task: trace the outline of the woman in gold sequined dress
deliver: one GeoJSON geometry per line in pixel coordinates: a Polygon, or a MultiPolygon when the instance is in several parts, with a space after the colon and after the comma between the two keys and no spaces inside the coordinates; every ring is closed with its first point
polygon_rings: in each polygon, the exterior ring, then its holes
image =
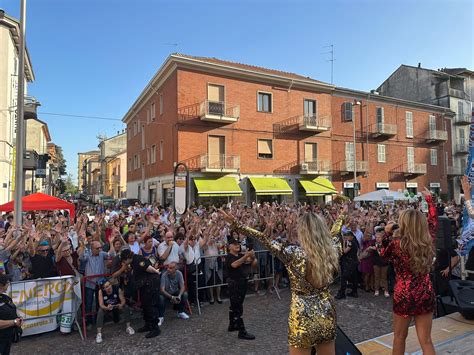
{"type": "MultiPolygon", "coordinates": [[[[223,217],[231,224],[232,228],[240,233],[255,237],[261,241],[271,253],[277,257],[285,264],[290,278],[291,290],[291,302],[290,306],[288,340],[290,354],[310,354],[312,348],[316,348],[317,354],[335,354],[336,316],[334,301],[329,291],[328,287],[339,267],[338,260],[341,248],[338,235],[342,226],[346,209],[334,223],[330,232],[323,218],[313,212],[305,212],[297,221],[296,227],[297,237],[297,243],[291,244],[273,240],[267,232],[263,233],[238,223],[233,216],[221,211],[223,217]]],[[[272,219],[267,223],[267,231],[272,229],[275,223],[272,219]]]]}

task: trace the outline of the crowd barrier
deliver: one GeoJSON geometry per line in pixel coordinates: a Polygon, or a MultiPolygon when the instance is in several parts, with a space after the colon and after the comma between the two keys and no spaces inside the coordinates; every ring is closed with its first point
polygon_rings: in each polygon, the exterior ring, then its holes
{"type": "Polygon", "coordinates": [[[12,282],[7,292],[17,307],[18,316],[24,319],[23,336],[38,334],[51,331],[57,329],[59,323],[62,332],[70,333],[73,322],[75,322],[80,332],[81,338],[84,338],[79,325],[75,316],[80,305],[81,296],[80,281],[78,277],[71,276],[56,277],[12,282]]]}
{"type": "MultiPolygon", "coordinates": [[[[202,271],[204,274],[204,284],[200,283],[200,275],[202,275],[199,266],[198,262],[196,259],[195,270],[195,292],[196,302],[198,310],[198,314],[201,315],[201,307],[199,299],[199,291],[211,289],[217,287],[227,286],[228,284],[223,277],[221,281],[216,283],[216,275],[220,274],[208,266],[202,271]],[[206,270],[213,270],[211,273],[212,282],[208,281],[208,275],[206,275],[206,270]]],[[[275,257],[266,250],[262,250],[258,251],[254,251],[257,257],[257,270],[256,277],[249,278],[249,282],[271,280],[273,285],[275,285],[275,257]],[[266,260],[262,268],[261,260],[266,260]]],[[[223,275],[224,269],[225,258],[228,254],[221,254],[213,256],[200,256],[201,263],[211,263],[220,270],[222,275],[223,275]]],[[[274,288],[274,289],[279,299],[281,299],[277,287],[274,288]]]]}
{"type": "MultiPolygon", "coordinates": [[[[92,279],[98,279],[95,281],[100,281],[100,279],[107,278],[111,276],[111,274],[98,274],[94,275],[90,275],[82,277],[81,288],[82,286],[82,303],[81,307],[82,315],[82,319],[83,335],[84,339],[87,339],[87,317],[91,316],[95,317],[97,313],[96,309],[98,306],[93,304],[91,312],[86,312],[86,304],[85,289],[86,281],[92,279]]],[[[135,299],[126,299],[131,304],[133,303],[134,308],[141,306],[140,298],[140,294],[139,290],[136,290],[135,299]]],[[[187,287],[187,278],[186,267],[187,267],[185,263],[177,263],[178,268],[183,274],[184,279],[185,287],[187,287]]],[[[190,315],[192,315],[192,310],[188,301],[186,307],[190,315]]],[[[159,265],[158,269],[162,270],[167,268],[167,265],[159,265]]],[[[98,302],[95,296],[94,297],[96,302],[98,302]]],[[[98,293],[98,290],[93,292],[98,293]]]]}

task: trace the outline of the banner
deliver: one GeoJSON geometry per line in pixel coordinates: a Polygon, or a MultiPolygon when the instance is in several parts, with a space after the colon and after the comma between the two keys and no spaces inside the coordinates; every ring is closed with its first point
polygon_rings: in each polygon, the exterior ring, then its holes
{"type": "MultiPolygon", "coordinates": [[[[467,255],[471,249],[474,245],[474,220],[469,217],[466,207],[464,207],[463,215],[463,219],[462,233],[460,238],[458,242],[461,248],[461,255],[467,255]]],[[[471,118],[470,130],[469,139],[469,153],[468,162],[465,173],[468,177],[469,182],[471,186],[471,201],[473,201],[474,195],[474,190],[472,187],[474,180],[474,167],[473,163],[474,151],[474,111],[472,111],[471,118]]]]}
{"type": "Polygon", "coordinates": [[[24,319],[23,332],[23,336],[25,336],[47,332],[57,329],[61,320],[61,315],[66,318],[63,322],[67,321],[71,325],[81,301],[81,294],[79,278],[71,276],[58,277],[26,281],[12,282],[8,290],[8,294],[12,299],[17,308],[17,314],[24,319]]]}

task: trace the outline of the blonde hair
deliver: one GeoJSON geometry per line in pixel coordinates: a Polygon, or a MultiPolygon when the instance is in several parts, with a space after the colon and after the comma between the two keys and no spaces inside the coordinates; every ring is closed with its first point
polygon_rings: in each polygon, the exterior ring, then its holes
{"type": "Polygon", "coordinates": [[[327,286],[333,279],[333,275],[337,271],[339,266],[337,249],[333,246],[332,239],[328,227],[322,217],[312,212],[306,212],[298,220],[297,227],[297,231],[299,242],[306,254],[308,263],[308,268],[306,274],[306,278],[314,287],[319,288],[327,286]]]}
{"type": "Polygon", "coordinates": [[[408,254],[409,258],[409,265],[412,272],[416,274],[427,274],[431,271],[434,255],[434,251],[432,238],[429,232],[427,220],[425,216],[419,211],[412,209],[408,209],[401,212],[399,218],[399,233],[397,233],[400,239],[400,247],[402,252],[408,254]]]}

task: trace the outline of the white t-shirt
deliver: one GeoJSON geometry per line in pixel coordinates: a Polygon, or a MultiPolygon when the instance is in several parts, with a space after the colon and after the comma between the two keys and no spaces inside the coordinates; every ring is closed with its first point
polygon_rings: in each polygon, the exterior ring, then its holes
{"type": "Polygon", "coordinates": [[[201,256],[199,243],[200,239],[197,239],[193,248],[189,244],[187,249],[184,248],[184,242],[179,248],[179,252],[183,257],[187,265],[194,263],[197,259],[197,264],[200,264],[201,260],[201,256]]]}
{"type": "MultiPolygon", "coordinates": [[[[175,242],[173,241],[172,249],[171,250],[167,258],[164,262],[164,265],[167,265],[173,262],[179,263],[179,245],[175,242]]],[[[158,253],[160,257],[164,254],[168,247],[168,246],[165,241],[161,243],[160,243],[158,247],[158,253]]]]}

